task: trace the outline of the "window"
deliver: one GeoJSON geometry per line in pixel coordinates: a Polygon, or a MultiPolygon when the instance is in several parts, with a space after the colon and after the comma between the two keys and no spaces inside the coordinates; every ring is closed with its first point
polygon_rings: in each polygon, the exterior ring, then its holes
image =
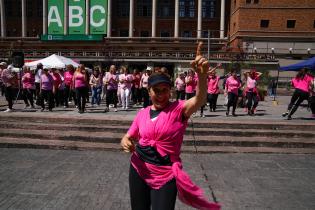
{"type": "Polygon", "coordinates": [[[287,28],[295,28],[295,26],[296,20],[287,20],[287,28]]]}
{"type": "Polygon", "coordinates": [[[8,18],[9,17],[13,16],[13,1],[5,0],[4,4],[5,6],[5,14],[8,18]]]}
{"type": "Polygon", "coordinates": [[[208,38],[208,33],[209,35],[208,31],[202,31],[202,37],[204,38],[208,38]]]}
{"type": "Polygon", "coordinates": [[[313,28],[315,28],[315,19],[313,23],[313,28]]]}
{"type": "Polygon", "coordinates": [[[268,28],[269,26],[269,20],[261,20],[260,25],[261,28],[268,28]]]}
{"type": "Polygon", "coordinates": [[[127,30],[122,29],[121,31],[120,29],[120,37],[128,37],[129,35],[129,31],[127,30]]]}
{"type": "Polygon", "coordinates": [[[202,1],[202,17],[205,18],[213,18],[215,17],[216,1],[214,0],[206,0],[202,1]]]}
{"type": "MultiPolygon", "coordinates": [[[[152,0],[138,0],[137,5],[137,16],[144,17],[148,17],[152,16],[152,0]]],[[[128,7],[129,9],[129,6],[128,7]]]]}
{"type": "Polygon", "coordinates": [[[37,5],[36,3],[37,11],[37,17],[42,17],[43,15],[43,5],[42,7],[43,1],[41,0],[37,0],[37,5]]]}
{"type": "Polygon", "coordinates": [[[129,17],[129,1],[127,0],[119,0],[117,1],[116,10],[116,15],[119,17],[129,17]]]}
{"type": "Polygon", "coordinates": [[[251,0],[246,0],[246,4],[251,4],[251,0]]]}
{"type": "Polygon", "coordinates": [[[258,4],[259,2],[259,0],[254,0],[254,4],[258,4]]]}
{"type": "Polygon", "coordinates": [[[192,37],[192,35],[191,31],[183,31],[182,36],[183,37],[192,37]]]}
{"type": "Polygon", "coordinates": [[[149,37],[149,32],[147,31],[141,31],[140,34],[141,37],[149,37]]]}
{"type": "Polygon", "coordinates": [[[186,17],[191,18],[195,17],[195,1],[193,0],[179,0],[179,16],[182,17],[186,17]]]}
{"type": "Polygon", "coordinates": [[[27,0],[26,3],[26,13],[27,17],[32,17],[33,15],[33,7],[32,0],[27,0]]]}
{"type": "Polygon", "coordinates": [[[163,37],[170,37],[170,35],[169,31],[161,31],[161,32],[160,36],[163,37]]]}
{"type": "Polygon", "coordinates": [[[174,14],[175,6],[173,1],[162,0],[164,1],[158,1],[157,4],[157,16],[160,17],[165,18],[174,17],[174,14]]]}

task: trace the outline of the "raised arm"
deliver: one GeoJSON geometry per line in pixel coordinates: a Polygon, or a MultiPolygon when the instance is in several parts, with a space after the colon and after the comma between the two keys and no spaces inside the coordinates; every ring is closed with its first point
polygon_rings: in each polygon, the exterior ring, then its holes
{"type": "Polygon", "coordinates": [[[198,76],[198,80],[196,92],[196,96],[193,97],[185,102],[184,107],[184,113],[185,117],[189,118],[192,114],[198,110],[201,106],[205,104],[206,100],[207,92],[207,71],[209,67],[208,61],[202,56],[201,51],[202,44],[201,42],[198,44],[196,56],[195,60],[191,62],[191,65],[193,69],[194,69],[198,76]]]}

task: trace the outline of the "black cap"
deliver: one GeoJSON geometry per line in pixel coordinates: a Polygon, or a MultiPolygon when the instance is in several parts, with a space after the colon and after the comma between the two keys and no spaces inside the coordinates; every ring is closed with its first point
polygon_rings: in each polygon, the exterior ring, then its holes
{"type": "Polygon", "coordinates": [[[165,83],[171,85],[171,81],[168,75],[164,74],[154,74],[150,76],[148,80],[148,85],[151,87],[161,83],[165,83]]]}

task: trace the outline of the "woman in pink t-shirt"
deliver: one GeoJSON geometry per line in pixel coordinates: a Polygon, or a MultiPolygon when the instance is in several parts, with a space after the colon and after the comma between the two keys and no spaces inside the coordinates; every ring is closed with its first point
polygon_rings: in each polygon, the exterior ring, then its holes
{"type": "Polygon", "coordinates": [[[180,156],[180,151],[184,135],[189,117],[201,107],[206,99],[206,85],[208,62],[200,54],[192,64],[199,64],[197,69],[199,81],[196,96],[186,101],[178,101],[170,102],[171,81],[168,75],[161,73],[154,73],[148,78],[149,92],[153,105],[139,111],[126,135],[122,139],[121,144],[125,152],[132,152],[129,176],[129,182],[131,201],[131,209],[159,209],[163,210],[174,209],[177,195],[181,201],[198,209],[220,209],[220,205],[208,202],[204,196],[201,189],[193,183],[188,175],[183,171],[180,156]]]}
{"type": "Polygon", "coordinates": [[[104,112],[108,112],[109,110],[109,105],[112,104],[114,105],[114,111],[117,112],[117,106],[118,100],[117,96],[118,84],[118,77],[116,74],[116,67],[115,65],[111,65],[109,70],[110,71],[105,74],[103,81],[105,84],[107,88],[106,95],[106,107],[104,111],[104,112]]]}
{"type": "Polygon", "coordinates": [[[196,88],[196,81],[197,83],[193,69],[189,69],[188,72],[187,76],[185,78],[186,87],[185,90],[186,96],[186,100],[188,100],[193,97],[195,96],[196,88]]]}
{"type": "Polygon", "coordinates": [[[284,117],[288,116],[287,117],[288,120],[291,120],[293,115],[298,108],[301,103],[305,100],[308,100],[309,97],[311,84],[312,76],[308,74],[308,70],[307,68],[303,68],[297,73],[296,77],[292,79],[291,83],[293,88],[295,88],[295,90],[292,96],[286,112],[281,115],[284,117]]]}
{"type": "Polygon", "coordinates": [[[182,99],[180,100],[185,100],[185,86],[186,88],[185,79],[185,75],[184,73],[180,73],[176,79],[175,81],[176,95],[176,100],[182,99]]]}
{"type": "Polygon", "coordinates": [[[120,90],[120,94],[122,106],[122,109],[128,110],[129,108],[130,101],[130,97],[132,82],[133,78],[131,74],[129,74],[128,70],[124,65],[122,68],[122,74],[119,75],[120,90]]]}
{"type": "Polygon", "coordinates": [[[236,116],[235,112],[237,104],[238,98],[238,93],[240,86],[241,88],[241,83],[237,76],[235,69],[234,71],[233,69],[230,73],[231,76],[228,77],[225,84],[225,88],[224,95],[226,95],[228,96],[228,100],[227,107],[226,116],[229,116],[230,108],[232,105],[232,115],[235,116],[236,116]]]}
{"type": "Polygon", "coordinates": [[[220,90],[219,92],[219,85],[218,87],[219,81],[219,80],[224,78],[226,77],[221,77],[216,75],[216,69],[222,65],[220,64],[217,65],[217,66],[213,68],[209,68],[207,82],[207,100],[209,104],[210,109],[208,110],[211,112],[216,112],[217,100],[220,90]]]}
{"type": "Polygon", "coordinates": [[[88,89],[86,88],[88,87],[87,80],[88,82],[87,78],[85,66],[82,64],[80,64],[73,76],[73,85],[75,89],[77,101],[78,111],[81,114],[85,112],[85,107],[87,100],[87,93],[88,89]]]}
{"type": "Polygon", "coordinates": [[[22,76],[23,94],[23,99],[25,104],[25,108],[30,108],[28,107],[35,108],[34,103],[33,96],[35,92],[35,75],[31,72],[29,67],[24,66],[23,69],[23,71],[24,75],[22,76]]]}
{"type": "Polygon", "coordinates": [[[244,94],[247,99],[247,107],[248,115],[254,115],[254,112],[256,108],[258,105],[259,97],[257,87],[257,81],[261,75],[263,73],[259,72],[255,72],[257,71],[254,69],[250,70],[252,71],[246,72],[244,73],[245,81],[246,87],[245,85],[244,94]]]}
{"type": "Polygon", "coordinates": [[[64,74],[64,82],[65,86],[64,99],[64,104],[66,108],[69,107],[69,101],[73,100],[76,106],[77,104],[77,102],[74,89],[73,82],[73,77],[75,70],[74,66],[70,64],[66,66],[66,70],[64,74]]]}

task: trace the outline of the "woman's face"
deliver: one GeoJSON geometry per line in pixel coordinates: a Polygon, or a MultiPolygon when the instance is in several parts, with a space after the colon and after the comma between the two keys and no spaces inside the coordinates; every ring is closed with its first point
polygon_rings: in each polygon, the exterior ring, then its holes
{"type": "Polygon", "coordinates": [[[149,88],[149,92],[152,102],[154,106],[157,110],[160,110],[164,108],[168,105],[170,97],[170,85],[166,83],[161,83],[149,88]]]}

